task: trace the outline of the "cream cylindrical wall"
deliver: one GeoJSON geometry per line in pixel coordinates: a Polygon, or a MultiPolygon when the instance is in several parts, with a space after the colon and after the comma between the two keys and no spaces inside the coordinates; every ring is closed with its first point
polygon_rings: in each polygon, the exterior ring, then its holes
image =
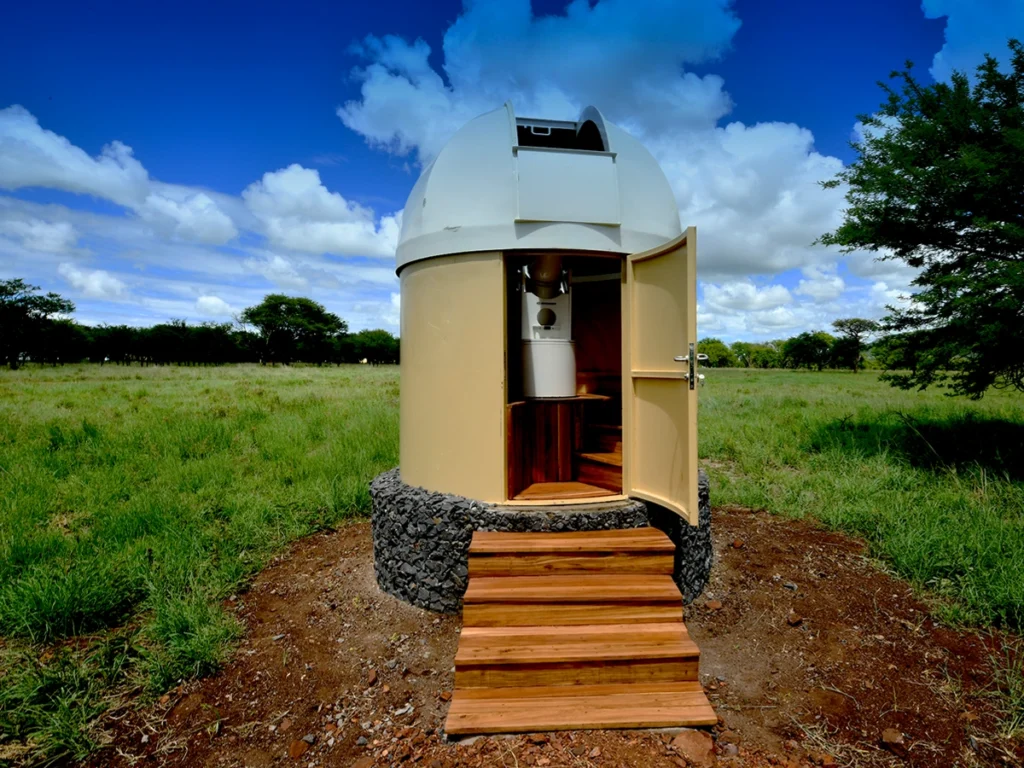
{"type": "Polygon", "coordinates": [[[403,483],[426,489],[491,502],[505,501],[505,457],[504,430],[506,387],[505,269],[501,251],[432,258],[407,265],[401,270],[401,331],[400,470],[403,483]]]}

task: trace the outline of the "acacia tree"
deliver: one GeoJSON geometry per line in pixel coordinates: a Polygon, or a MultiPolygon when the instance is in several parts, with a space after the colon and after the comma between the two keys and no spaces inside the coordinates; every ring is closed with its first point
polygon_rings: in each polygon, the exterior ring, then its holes
{"type": "Polygon", "coordinates": [[[922,86],[911,74],[912,63],[890,76],[903,83],[899,90],[882,83],[888,98],[876,115],[860,117],[865,126],[863,141],[852,144],[860,157],[824,186],[848,185],[846,217],[838,229],[819,238],[822,244],[840,246],[844,251],[871,250],[882,260],[900,260],[920,270],[907,306],[890,307],[883,327],[900,335],[898,364],[910,372],[887,371],[883,376],[897,387],[924,389],[933,384],[948,384],[954,393],[977,399],[991,386],[1010,386],[1024,391],[1024,158],[1024,45],[1011,39],[1009,72],[1001,72],[995,59],[986,55],[973,84],[964,72],[954,73],[951,82],[922,86]]]}
{"type": "Polygon", "coordinates": [[[832,326],[841,335],[833,345],[833,358],[837,367],[849,367],[856,373],[859,367],[864,347],[864,341],[866,336],[879,330],[879,324],[871,320],[859,318],[846,318],[833,321],[832,326]]]}
{"type": "Polygon", "coordinates": [[[8,365],[12,369],[16,369],[33,348],[40,349],[45,331],[53,315],[70,313],[74,311],[74,303],[54,293],[39,295],[40,288],[26,283],[21,279],[0,280],[0,363],[8,365]]]}
{"type": "Polygon", "coordinates": [[[255,327],[259,331],[265,361],[289,363],[297,359],[321,363],[329,359],[333,345],[333,340],[347,332],[347,324],[342,319],[326,310],[321,304],[305,297],[291,297],[281,294],[270,294],[260,304],[246,309],[240,316],[241,321],[255,327]]]}

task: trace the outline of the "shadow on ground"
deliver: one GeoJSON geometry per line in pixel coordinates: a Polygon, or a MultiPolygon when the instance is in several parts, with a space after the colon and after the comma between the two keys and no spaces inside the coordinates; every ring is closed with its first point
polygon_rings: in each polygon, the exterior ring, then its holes
{"type": "Polygon", "coordinates": [[[808,450],[819,452],[829,449],[838,448],[860,456],[869,456],[883,453],[899,455],[914,467],[933,470],[962,470],[981,468],[1012,481],[1024,481],[1024,423],[997,418],[981,417],[970,412],[942,417],[933,417],[899,411],[878,412],[872,420],[859,420],[851,416],[831,421],[813,433],[807,446],[808,450]]]}

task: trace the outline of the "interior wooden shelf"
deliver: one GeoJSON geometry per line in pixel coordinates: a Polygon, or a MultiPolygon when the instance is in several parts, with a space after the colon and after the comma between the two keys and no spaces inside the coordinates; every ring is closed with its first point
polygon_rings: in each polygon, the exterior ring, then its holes
{"type": "Polygon", "coordinates": [[[622,452],[583,452],[577,454],[580,459],[586,460],[617,467],[622,467],[622,452]]]}
{"type": "Polygon", "coordinates": [[[534,398],[528,401],[522,400],[510,402],[509,405],[521,405],[527,402],[550,403],[557,403],[562,402],[567,403],[593,401],[603,402],[612,400],[611,396],[591,393],[587,393],[566,397],[556,397],[534,398]]]}
{"type": "Polygon", "coordinates": [[[538,482],[530,485],[514,496],[514,500],[550,500],[594,498],[618,495],[611,490],[580,482],[538,482]]]}

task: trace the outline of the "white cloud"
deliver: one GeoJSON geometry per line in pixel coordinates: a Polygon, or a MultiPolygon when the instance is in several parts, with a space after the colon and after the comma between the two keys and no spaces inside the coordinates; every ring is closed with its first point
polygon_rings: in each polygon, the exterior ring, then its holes
{"type": "Polygon", "coordinates": [[[469,3],[443,37],[445,79],[428,64],[429,48],[421,39],[412,44],[394,36],[366,38],[359,50],[370,63],[355,74],[362,80],[360,99],[348,102],[337,110],[342,121],[372,143],[402,155],[415,151],[422,162],[434,156],[447,138],[466,121],[512,98],[520,114],[572,119],[590,102],[615,113],[623,125],[630,128],[632,115],[644,129],[663,132],[711,125],[731,107],[720,77],[681,73],[683,65],[704,62],[726,51],[740,23],[725,0],[683,3],[639,3],[634,0],[607,0],[593,5],[585,0],[574,0],[561,15],[533,17],[529,0],[494,0],[469,3]]]}
{"type": "Polygon", "coordinates": [[[792,302],[792,297],[788,289],[781,285],[775,284],[760,288],[748,281],[723,284],[704,283],[704,301],[711,309],[721,311],[749,311],[774,309],[792,302]]]}
{"type": "Polygon", "coordinates": [[[800,326],[800,322],[794,312],[787,308],[783,307],[777,307],[771,310],[754,312],[752,317],[756,325],[770,330],[777,330],[790,328],[794,328],[800,326]]]}
{"type": "Polygon", "coordinates": [[[150,179],[147,171],[133,155],[132,148],[116,140],[105,146],[99,156],[94,158],[62,136],[42,128],[37,119],[20,105],[0,109],[0,188],[11,190],[32,187],[51,188],[105,199],[136,212],[162,235],[218,245],[237,236],[235,225],[208,194],[187,188],[161,184],[150,179]]]}
{"type": "Polygon", "coordinates": [[[740,23],[724,0],[671,3],[604,0],[596,4],[575,0],[563,15],[533,16],[529,0],[479,0],[468,5],[444,35],[442,71],[431,69],[428,46],[421,40],[411,44],[393,36],[367,39],[358,50],[369,63],[356,73],[361,80],[361,97],[338,108],[339,118],[373,145],[400,155],[413,154],[422,163],[432,158],[463,123],[511,98],[519,115],[575,119],[583,107],[593,103],[611,120],[640,138],[658,159],[675,192],[683,224],[699,226],[699,275],[706,281],[731,282],[742,276],[766,275],[838,261],[838,255],[811,243],[840,223],[844,189],[823,190],[819,182],[834,177],[843,163],[815,152],[812,132],[791,123],[718,124],[732,106],[721,77],[686,72],[687,65],[706,64],[727,49],[740,23]]]}
{"type": "Polygon", "coordinates": [[[242,196],[250,210],[261,223],[271,244],[296,251],[345,255],[393,256],[397,245],[399,225],[395,216],[383,217],[378,228],[375,223],[374,212],[326,189],[317,171],[294,164],[283,169],[268,173],[245,189],[242,196]]]}
{"type": "Polygon", "coordinates": [[[97,299],[118,299],[124,297],[127,292],[126,284],[104,270],[83,270],[68,262],[62,262],[58,268],[58,274],[62,277],[76,290],[81,292],[84,296],[97,299]]]}
{"type": "Polygon", "coordinates": [[[976,68],[982,63],[985,53],[992,55],[1006,66],[1008,54],[1007,41],[1010,37],[1021,38],[1024,34],[1024,4],[1016,0],[923,0],[922,9],[927,18],[946,17],[945,41],[941,50],[934,57],[929,71],[936,81],[948,81],[954,70],[963,71],[973,78],[976,68]]]}
{"type": "Polygon", "coordinates": [[[66,221],[47,221],[36,218],[0,220],[0,236],[17,239],[23,247],[31,250],[57,254],[69,251],[77,243],[78,236],[73,225],[66,221]]]}
{"type": "Polygon", "coordinates": [[[149,188],[148,173],[133,156],[131,148],[118,141],[105,145],[99,157],[93,158],[63,137],[41,127],[37,119],[23,107],[16,105],[0,110],[0,188],[13,190],[25,187],[48,187],[103,198],[127,207],[137,206],[144,200],[149,188]]]}
{"type": "Polygon", "coordinates": [[[225,316],[229,317],[235,314],[235,310],[226,302],[222,299],[213,295],[203,295],[196,300],[195,309],[199,314],[209,316],[221,317],[225,316]]]}
{"type": "Polygon", "coordinates": [[[290,260],[278,254],[268,253],[261,258],[254,258],[246,261],[246,265],[251,269],[261,274],[280,288],[287,289],[301,290],[309,287],[309,280],[301,275],[290,260]]]}
{"type": "Polygon", "coordinates": [[[834,269],[825,268],[818,266],[811,266],[803,270],[806,278],[799,281],[794,293],[808,296],[817,302],[828,302],[840,298],[846,289],[846,282],[835,273],[834,269]]]}
{"type": "Polygon", "coordinates": [[[390,326],[397,327],[400,322],[401,298],[399,293],[392,293],[390,296],[390,303],[383,316],[386,324],[390,326]]]}
{"type": "Polygon", "coordinates": [[[230,218],[220,209],[210,196],[202,192],[186,193],[180,201],[161,194],[149,194],[139,210],[139,215],[166,236],[207,244],[223,244],[237,236],[238,231],[230,218]]]}

